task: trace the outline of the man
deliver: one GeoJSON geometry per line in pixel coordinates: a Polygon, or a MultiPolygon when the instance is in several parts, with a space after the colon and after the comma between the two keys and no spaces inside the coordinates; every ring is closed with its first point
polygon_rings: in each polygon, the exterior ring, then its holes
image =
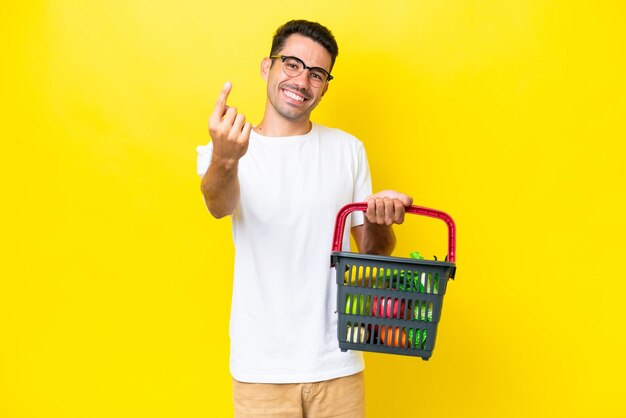
{"type": "MultiPolygon", "coordinates": [[[[335,216],[341,207],[353,201],[368,201],[368,210],[351,214],[351,231],[360,252],[390,254],[396,242],[390,225],[403,222],[405,206],[412,204],[411,197],[391,190],[372,195],[368,163],[362,143],[347,133],[312,123],[309,116],[327,92],[338,48],[331,31],[317,23],[298,20],[288,22],[279,28],[274,37],[270,55],[261,61],[261,75],[267,83],[267,96],[264,117],[254,128],[237,109],[226,104],[232,86],[229,82],[224,85],[209,121],[210,144],[198,148],[198,173],[203,176],[201,188],[207,208],[215,218],[231,215],[236,253],[230,327],[231,353],[230,367],[233,378],[233,397],[236,416],[299,417],[359,417],[365,414],[362,352],[340,352],[337,340],[336,285],[329,265],[335,216]]],[[[349,234],[344,234],[344,249],[350,248],[349,234]]]]}

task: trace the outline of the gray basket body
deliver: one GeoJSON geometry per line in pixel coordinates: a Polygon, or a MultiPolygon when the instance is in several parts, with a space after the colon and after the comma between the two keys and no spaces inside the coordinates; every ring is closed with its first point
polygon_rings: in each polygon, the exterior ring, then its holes
{"type": "Polygon", "coordinates": [[[353,350],[415,356],[426,360],[431,357],[434,346],[448,279],[453,278],[456,268],[455,263],[361,254],[348,252],[332,252],[331,263],[336,267],[338,323],[338,336],[339,346],[342,351],[353,350]]]}

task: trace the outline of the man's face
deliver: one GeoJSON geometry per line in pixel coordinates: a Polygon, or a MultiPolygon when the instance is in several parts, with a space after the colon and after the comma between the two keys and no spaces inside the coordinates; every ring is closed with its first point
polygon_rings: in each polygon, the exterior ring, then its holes
{"type": "MultiPolygon", "coordinates": [[[[328,82],[316,87],[310,83],[310,72],[306,68],[299,76],[291,77],[285,74],[282,61],[278,59],[271,60],[265,59],[262,64],[263,75],[267,82],[267,89],[268,99],[275,111],[281,116],[291,121],[299,121],[308,120],[313,109],[317,106],[328,87],[328,82]]],[[[293,56],[299,58],[309,67],[320,67],[330,72],[332,58],[330,54],[322,45],[311,39],[295,33],[287,38],[282,48],[276,55],[293,56]]]]}

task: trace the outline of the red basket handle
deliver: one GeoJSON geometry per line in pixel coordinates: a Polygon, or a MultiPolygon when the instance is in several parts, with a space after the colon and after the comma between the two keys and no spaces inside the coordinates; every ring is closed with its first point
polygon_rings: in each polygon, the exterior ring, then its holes
{"type": "MultiPolygon", "coordinates": [[[[456,248],[456,228],[453,220],[447,213],[433,209],[417,206],[406,206],[406,213],[421,215],[443,220],[447,224],[448,230],[448,261],[455,262],[456,256],[455,250],[456,248]]],[[[347,216],[352,212],[357,211],[361,211],[365,212],[367,209],[367,202],[357,202],[348,204],[341,208],[336,218],[332,250],[334,252],[341,251],[344,227],[347,216]]]]}

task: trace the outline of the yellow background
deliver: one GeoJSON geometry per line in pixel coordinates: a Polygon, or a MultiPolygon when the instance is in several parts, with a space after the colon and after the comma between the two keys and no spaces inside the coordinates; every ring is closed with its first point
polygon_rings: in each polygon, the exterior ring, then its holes
{"type": "MultiPolygon", "coordinates": [[[[432,360],[367,353],[367,408],[369,417],[625,417],[623,394],[625,367],[624,301],[624,150],[626,102],[625,7],[621,1],[314,1],[56,1],[5,2],[2,7],[2,120],[2,229],[0,307],[0,416],[4,418],[199,417],[231,417],[227,330],[233,254],[229,220],[214,221],[203,207],[195,165],[195,146],[208,142],[206,122],[223,81],[234,83],[230,102],[257,124],[264,107],[264,84],[258,72],[276,26],[294,17],[317,20],[333,29],[341,48],[329,91],[313,119],[355,134],[366,144],[376,190],[392,188],[412,193],[417,204],[441,209],[453,215],[458,227],[458,276],[449,286],[432,360]]],[[[428,256],[445,254],[444,224],[415,217],[399,228],[398,256],[417,249],[428,256]]]]}

